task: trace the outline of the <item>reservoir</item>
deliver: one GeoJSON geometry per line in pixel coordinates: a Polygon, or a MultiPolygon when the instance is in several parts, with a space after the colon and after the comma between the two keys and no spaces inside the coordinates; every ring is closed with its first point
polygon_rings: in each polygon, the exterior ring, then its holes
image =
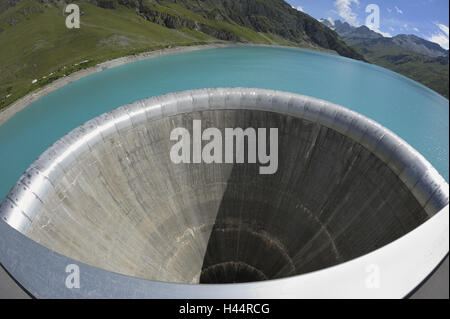
{"type": "Polygon", "coordinates": [[[21,175],[44,151],[65,134],[92,118],[123,105],[152,96],[185,90],[220,87],[248,87],[286,91],[323,99],[346,107],[362,114],[380,123],[404,139],[424,156],[448,182],[449,138],[449,105],[447,99],[419,84],[402,76],[377,66],[333,55],[291,48],[261,47],[234,47],[173,54],[128,64],[103,71],[84,78],[55,91],[32,104],[12,118],[0,127],[0,202],[4,198],[21,175]]]}

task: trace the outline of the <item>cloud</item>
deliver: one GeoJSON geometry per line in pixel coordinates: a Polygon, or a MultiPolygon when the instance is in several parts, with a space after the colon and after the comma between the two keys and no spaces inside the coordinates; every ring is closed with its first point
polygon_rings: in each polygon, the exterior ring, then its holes
{"type": "Polygon", "coordinates": [[[331,17],[327,17],[329,18],[323,19],[323,18],[319,20],[321,23],[325,24],[325,25],[333,30],[335,30],[335,22],[331,17]]]}
{"type": "Polygon", "coordinates": [[[445,25],[441,24],[437,24],[438,26],[444,34],[446,34],[447,37],[449,37],[449,27],[445,25]]]}
{"type": "Polygon", "coordinates": [[[302,6],[298,6],[296,9],[299,11],[304,12],[304,10],[302,6]]]}
{"type": "Polygon", "coordinates": [[[443,48],[447,50],[449,50],[449,38],[443,34],[436,34],[427,39],[430,41],[438,44],[443,48]]]}
{"type": "Polygon", "coordinates": [[[436,26],[440,29],[430,37],[427,39],[430,41],[438,44],[443,48],[447,50],[449,50],[449,27],[443,24],[440,24],[436,23],[436,26]]]}
{"type": "Polygon", "coordinates": [[[387,32],[383,32],[374,26],[372,25],[366,25],[369,29],[373,31],[382,35],[383,37],[392,38],[392,35],[391,34],[387,32]]]}
{"type": "Polygon", "coordinates": [[[354,4],[359,5],[359,0],[336,0],[334,4],[337,10],[339,16],[352,26],[360,26],[358,19],[357,14],[352,11],[351,5],[354,4]]]}
{"type": "Polygon", "coordinates": [[[333,26],[335,26],[335,21],[330,17],[329,17],[325,20],[329,20],[327,21],[333,26]]]}
{"type": "MultiPolygon", "coordinates": [[[[352,10],[351,6],[355,3],[358,7],[360,4],[359,0],[336,0],[334,4],[337,10],[338,15],[346,21],[346,22],[355,27],[359,27],[360,25],[357,14],[352,10]]],[[[387,32],[383,32],[378,28],[372,25],[367,25],[367,27],[371,29],[371,30],[380,34],[385,37],[392,37],[392,35],[391,34],[387,32]]]]}
{"type": "Polygon", "coordinates": [[[403,12],[399,7],[395,6],[395,9],[398,14],[403,14],[403,12]]]}
{"type": "Polygon", "coordinates": [[[412,29],[417,32],[420,32],[419,28],[415,27],[412,29]]]}

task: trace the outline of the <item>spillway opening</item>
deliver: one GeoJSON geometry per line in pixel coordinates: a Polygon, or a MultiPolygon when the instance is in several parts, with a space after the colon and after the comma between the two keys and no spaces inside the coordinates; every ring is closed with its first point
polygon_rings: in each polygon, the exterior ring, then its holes
{"type": "Polygon", "coordinates": [[[265,274],[261,271],[245,263],[239,262],[230,261],[212,265],[204,269],[203,268],[200,278],[200,283],[207,284],[212,284],[239,283],[252,282],[263,281],[268,279],[265,274]]]}
{"type": "Polygon", "coordinates": [[[27,175],[22,186],[31,187],[25,182],[45,164],[53,170],[42,170],[52,184],[36,206],[31,222],[21,228],[22,232],[40,244],[75,260],[110,271],[145,279],[166,282],[199,284],[254,282],[288,277],[311,272],[342,263],[371,252],[403,236],[423,223],[431,216],[394,171],[377,155],[349,136],[314,121],[282,113],[252,109],[222,109],[218,108],[147,117],[138,121],[131,116],[128,125],[124,121],[123,112],[103,117],[101,121],[119,120],[112,126],[102,126],[98,119],[84,125],[75,140],[63,139],[65,145],[73,143],[84,134],[90,138],[83,150],[66,157],[55,166],[41,163],[54,161],[52,150],[27,175]],[[175,164],[169,159],[173,143],[169,136],[175,128],[183,127],[192,134],[194,120],[202,120],[203,129],[213,127],[224,133],[226,128],[278,128],[278,171],[272,175],[260,174],[259,164],[232,164],[206,163],[175,164]],[[103,128],[96,140],[90,132],[97,127],[103,128]]]}
{"type": "Polygon", "coordinates": [[[275,113],[243,110],[217,110],[178,115],[152,122],[135,129],[123,131],[100,144],[70,167],[42,208],[28,235],[42,244],[75,259],[109,270],[160,281],[196,283],[225,283],[248,282],[287,277],[328,267],[362,255],[393,241],[427,220],[427,214],[394,173],[379,159],[353,140],[337,132],[309,121],[275,113]],[[192,133],[193,119],[202,119],[205,127],[215,127],[223,131],[229,127],[279,128],[279,168],[275,175],[260,175],[258,164],[174,164],[167,158],[173,143],[169,139],[170,132],[176,127],[185,127],[192,133]]]}

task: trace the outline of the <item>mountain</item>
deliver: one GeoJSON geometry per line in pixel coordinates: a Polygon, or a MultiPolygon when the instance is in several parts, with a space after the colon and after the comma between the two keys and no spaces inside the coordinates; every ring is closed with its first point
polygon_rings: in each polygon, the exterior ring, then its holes
{"type": "Polygon", "coordinates": [[[356,44],[365,40],[379,40],[371,42],[375,43],[379,42],[387,45],[394,46],[409,51],[431,57],[440,57],[448,55],[448,51],[444,49],[439,45],[414,35],[401,34],[391,38],[385,37],[379,33],[373,31],[366,26],[354,27],[346,22],[342,22],[339,20],[333,21],[321,19],[321,22],[336,32],[348,43],[356,44]]]}
{"type": "MultiPolygon", "coordinates": [[[[167,0],[163,1],[157,0],[151,1],[137,0],[118,0],[119,3],[138,8],[140,14],[146,17],[149,21],[169,27],[176,27],[181,24],[196,28],[192,23],[200,20],[198,15],[205,19],[239,25],[253,30],[259,33],[274,34],[298,45],[308,44],[332,50],[343,56],[358,59],[364,59],[359,53],[349,47],[339,38],[335,32],[331,32],[316,20],[308,15],[293,8],[283,0],[205,0],[201,1],[195,0],[167,0]],[[187,12],[196,13],[197,17],[187,12]],[[174,26],[173,20],[177,21],[174,26]]],[[[242,40],[235,36],[225,34],[223,40],[242,40]]],[[[211,31],[216,38],[217,32],[211,31]]],[[[202,25],[196,26],[202,30],[202,25]]],[[[209,32],[207,27],[204,32],[209,32]]]]}
{"type": "Polygon", "coordinates": [[[408,35],[402,34],[389,38],[371,30],[365,26],[354,27],[345,22],[326,20],[322,19],[321,22],[338,33],[347,44],[356,50],[362,53],[369,62],[379,65],[411,78],[429,87],[447,98],[449,97],[449,52],[437,44],[413,35],[408,35]]]}
{"type": "Polygon", "coordinates": [[[404,49],[421,54],[432,57],[439,57],[448,56],[448,50],[443,49],[441,46],[433,42],[428,41],[414,35],[408,35],[403,34],[395,36],[391,39],[395,44],[404,49]]]}
{"type": "Polygon", "coordinates": [[[334,21],[330,20],[326,20],[322,19],[321,22],[339,34],[342,38],[351,39],[355,38],[356,39],[376,39],[383,38],[382,35],[371,30],[367,26],[354,27],[346,22],[343,23],[339,20],[334,21]]]}
{"type": "Polygon", "coordinates": [[[114,58],[168,47],[229,42],[269,44],[294,46],[336,53],[347,57],[364,60],[361,54],[347,45],[336,33],[308,15],[298,11],[282,0],[135,0],[0,0],[0,45],[7,50],[0,50],[0,108],[4,107],[33,90],[77,70],[114,58]],[[63,12],[67,3],[77,3],[81,8],[81,28],[69,30],[65,26],[65,16],[63,12]]]}

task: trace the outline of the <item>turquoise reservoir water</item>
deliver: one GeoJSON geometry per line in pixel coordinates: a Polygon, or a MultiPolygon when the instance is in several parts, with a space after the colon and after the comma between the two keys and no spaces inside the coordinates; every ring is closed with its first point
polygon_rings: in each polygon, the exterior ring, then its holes
{"type": "Polygon", "coordinates": [[[408,142],[426,157],[448,181],[449,171],[449,104],[448,100],[417,83],[382,68],[337,56],[296,49],[282,48],[241,47],[207,50],[169,55],[125,65],[95,74],[70,84],[44,97],[31,105],[0,127],[0,199],[4,198],[23,172],[32,164],[35,159],[57,140],[68,132],[92,118],[122,105],[151,96],[182,90],[224,86],[230,87],[239,86],[273,89],[293,92],[323,99],[345,106],[379,122],[393,131],[408,142]]]}

